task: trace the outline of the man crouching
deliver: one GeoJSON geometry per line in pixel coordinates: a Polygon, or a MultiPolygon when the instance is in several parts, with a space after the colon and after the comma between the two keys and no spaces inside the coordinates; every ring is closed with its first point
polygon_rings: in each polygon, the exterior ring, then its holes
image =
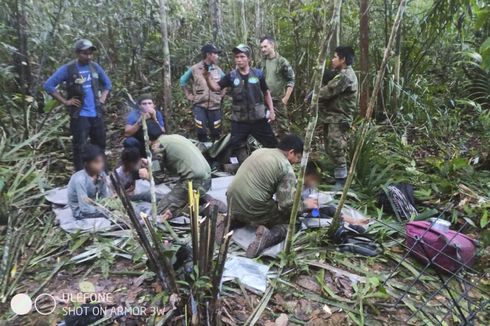
{"type": "MultiPolygon", "coordinates": [[[[266,148],[256,150],[243,163],[238,170],[236,175],[227,192],[228,204],[230,205],[231,223],[232,228],[240,227],[244,225],[251,225],[258,226],[255,240],[247,247],[246,256],[250,258],[258,256],[263,250],[282,241],[286,236],[290,216],[293,203],[296,184],[296,178],[292,165],[300,162],[303,150],[303,142],[297,135],[287,135],[280,142],[277,148],[270,149],[266,148]]],[[[317,207],[317,201],[313,199],[306,199],[300,209],[306,208],[310,209],[317,207]]]]}

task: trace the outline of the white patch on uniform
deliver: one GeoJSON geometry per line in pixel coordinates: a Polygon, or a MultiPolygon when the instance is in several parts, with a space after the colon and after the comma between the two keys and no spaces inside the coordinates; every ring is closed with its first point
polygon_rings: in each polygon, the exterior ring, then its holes
{"type": "Polygon", "coordinates": [[[240,84],[240,80],[237,78],[235,78],[233,83],[236,87],[237,86],[240,84]]]}
{"type": "Polygon", "coordinates": [[[254,84],[258,83],[259,81],[260,80],[256,77],[253,77],[249,78],[249,83],[254,84]]]}

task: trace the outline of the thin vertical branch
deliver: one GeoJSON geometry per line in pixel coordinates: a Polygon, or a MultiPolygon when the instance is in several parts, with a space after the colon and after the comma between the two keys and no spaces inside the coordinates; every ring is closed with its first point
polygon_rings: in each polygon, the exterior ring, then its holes
{"type": "Polygon", "coordinates": [[[334,32],[338,26],[340,21],[340,11],[342,4],[342,0],[335,0],[332,16],[329,24],[324,23],[324,31],[323,35],[327,34],[327,37],[323,40],[319,53],[317,61],[317,66],[313,78],[315,82],[313,92],[312,100],[310,106],[310,112],[312,112],[312,117],[307,128],[304,143],[304,147],[299,176],[297,183],[293,206],[291,212],[286,240],[285,249],[286,255],[289,255],[292,245],[293,236],[295,232],[296,220],[299,206],[301,199],[301,194],[303,186],[304,175],[308,161],[309,156],[311,149],[311,144],[315,131],[318,118],[318,95],[322,82],[322,78],[327,60],[327,56],[330,52],[330,45],[334,36],[334,32]],[[327,28],[329,28],[329,32],[327,33],[327,28]]]}
{"type": "Polygon", "coordinates": [[[163,45],[163,72],[164,76],[163,81],[163,88],[164,110],[165,120],[167,133],[170,131],[169,122],[171,119],[172,98],[171,87],[171,73],[170,58],[169,45],[168,28],[167,17],[166,0],[159,0],[160,18],[160,25],[162,37],[163,45]]]}
{"type": "Polygon", "coordinates": [[[361,133],[355,149],[354,153],[345,185],[331,225],[329,228],[328,233],[331,237],[338,228],[340,224],[340,214],[347,197],[347,194],[352,182],[359,156],[363,146],[367,131],[369,130],[372,115],[376,101],[383,79],[388,60],[392,54],[391,50],[394,44],[398,29],[399,29],[404,12],[406,8],[406,0],[401,0],[391,32],[389,40],[384,52],[384,56],[380,67],[378,71],[373,91],[371,96],[366,114],[366,117],[361,126],[361,133]]]}

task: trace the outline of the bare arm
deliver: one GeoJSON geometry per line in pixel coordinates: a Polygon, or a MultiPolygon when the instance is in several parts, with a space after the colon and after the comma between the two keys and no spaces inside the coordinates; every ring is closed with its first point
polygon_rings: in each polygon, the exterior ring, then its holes
{"type": "Polygon", "coordinates": [[[283,104],[286,105],[287,105],[288,102],[290,97],[291,96],[293,91],[293,87],[289,86],[286,88],[286,92],[283,98],[282,99],[283,104]]]}
{"type": "Polygon", "coordinates": [[[99,101],[101,104],[105,104],[105,103],[107,99],[108,93],[109,95],[109,90],[107,89],[105,90],[103,90],[99,99],[99,101]]]}
{"type": "Polygon", "coordinates": [[[276,117],[275,118],[275,113],[272,100],[271,94],[269,90],[266,90],[264,93],[264,98],[266,105],[269,109],[270,114],[269,119],[270,121],[274,121],[276,117]]]}
{"type": "Polygon", "coordinates": [[[73,98],[67,100],[60,94],[58,90],[54,90],[51,94],[53,97],[62,103],[67,106],[71,106],[80,107],[81,103],[81,102],[79,99],[73,98]]]}
{"type": "Polygon", "coordinates": [[[183,86],[182,88],[184,92],[185,96],[188,100],[192,102],[194,100],[194,96],[193,95],[189,90],[187,87],[188,86],[183,86]]]}
{"type": "Polygon", "coordinates": [[[132,124],[126,124],[124,132],[125,136],[128,137],[134,135],[141,127],[141,121],[143,116],[142,114],[135,124],[131,125],[132,124]]]}

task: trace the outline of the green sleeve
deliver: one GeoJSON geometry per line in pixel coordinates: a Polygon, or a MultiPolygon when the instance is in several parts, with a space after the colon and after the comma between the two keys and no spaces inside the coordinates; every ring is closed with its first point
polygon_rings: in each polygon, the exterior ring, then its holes
{"type": "Polygon", "coordinates": [[[295,85],[295,74],[293,69],[289,62],[285,59],[284,60],[283,67],[284,77],[286,81],[286,86],[289,87],[294,87],[295,85]]]}
{"type": "Polygon", "coordinates": [[[293,204],[296,184],[296,177],[291,166],[285,175],[282,179],[277,189],[276,195],[276,199],[279,211],[290,212],[292,208],[293,204]]]}
{"type": "Polygon", "coordinates": [[[350,85],[349,79],[343,74],[339,74],[332,79],[332,80],[328,82],[326,86],[322,87],[319,92],[319,96],[320,100],[328,101],[336,97],[345,92],[350,85]]]}

